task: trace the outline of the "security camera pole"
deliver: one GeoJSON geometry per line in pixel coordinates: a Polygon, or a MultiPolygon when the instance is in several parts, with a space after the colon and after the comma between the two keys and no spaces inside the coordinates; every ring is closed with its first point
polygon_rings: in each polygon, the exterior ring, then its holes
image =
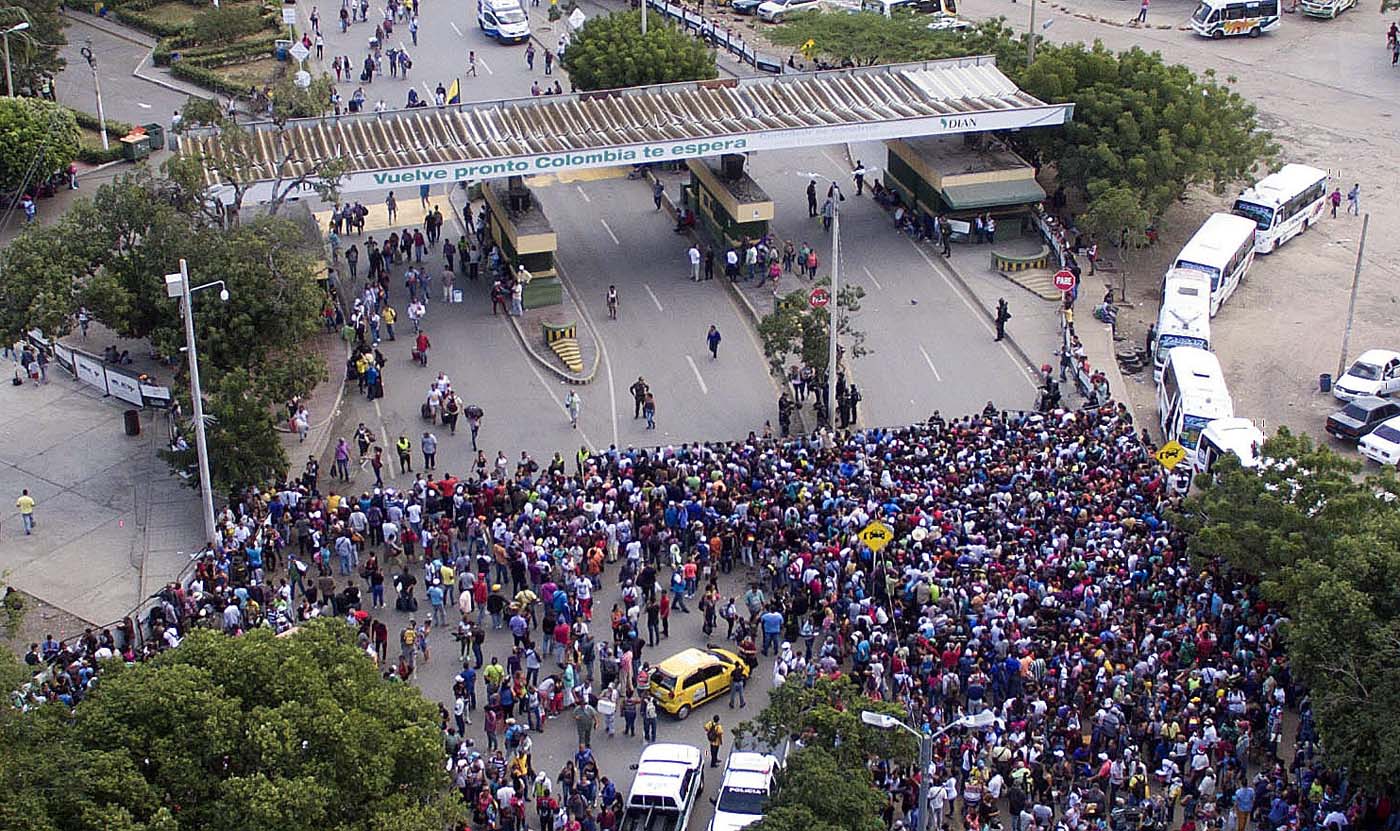
{"type": "Polygon", "coordinates": [[[935,828],[929,817],[929,786],[934,742],[944,734],[956,728],[965,727],[983,728],[992,725],[996,719],[993,711],[985,709],[976,713],[959,717],[933,733],[927,734],[910,726],[896,717],[864,709],[860,715],[862,722],[878,729],[887,730],[902,729],[918,738],[920,745],[920,785],[918,795],[918,806],[919,824],[913,831],[928,831],[935,828]]]}
{"type": "Polygon", "coordinates": [[[96,59],[91,48],[91,40],[89,39],[84,47],[80,48],[80,53],[86,60],[89,65],[93,75],[96,95],[96,102],[98,113],[98,119],[102,145],[104,151],[109,149],[109,144],[101,93],[96,59]]]}
{"type": "Polygon", "coordinates": [[[179,273],[165,275],[167,296],[180,299],[184,322],[187,356],[190,378],[192,405],[206,542],[212,544],[217,538],[205,425],[192,306],[191,301],[194,292],[217,285],[221,287],[220,298],[226,301],[229,295],[223,280],[215,281],[191,289],[186,259],[179,260],[179,273]]]}

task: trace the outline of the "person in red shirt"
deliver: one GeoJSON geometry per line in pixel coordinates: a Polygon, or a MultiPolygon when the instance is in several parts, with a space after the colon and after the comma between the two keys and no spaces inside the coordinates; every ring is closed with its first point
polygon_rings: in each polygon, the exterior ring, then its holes
{"type": "Polygon", "coordinates": [[[428,351],[432,345],[425,331],[420,331],[417,336],[413,356],[415,360],[419,361],[422,366],[426,367],[428,362],[428,351]]]}

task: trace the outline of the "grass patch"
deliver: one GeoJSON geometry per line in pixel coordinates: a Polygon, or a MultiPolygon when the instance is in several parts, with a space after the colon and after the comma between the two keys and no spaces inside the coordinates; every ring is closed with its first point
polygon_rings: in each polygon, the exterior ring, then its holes
{"type": "Polygon", "coordinates": [[[146,16],[162,24],[177,28],[186,26],[192,22],[194,18],[202,9],[182,2],[173,2],[153,6],[141,12],[146,16]]]}
{"type": "Polygon", "coordinates": [[[211,71],[226,81],[241,87],[245,92],[248,87],[261,87],[274,82],[286,68],[287,64],[272,57],[213,69],[211,71]]]}

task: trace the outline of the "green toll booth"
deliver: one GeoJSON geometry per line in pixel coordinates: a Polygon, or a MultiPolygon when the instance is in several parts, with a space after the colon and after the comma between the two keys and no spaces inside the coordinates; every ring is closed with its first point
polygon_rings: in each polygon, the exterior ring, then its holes
{"type": "Polygon", "coordinates": [[[764,190],[743,170],[744,156],[740,154],[727,154],[720,158],[717,165],[712,159],[694,158],[686,160],[692,179],[686,187],[687,206],[696,212],[697,222],[723,247],[737,246],[742,239],[757,240],[766,234],[774,217],[774,203],[764,190]]]}
{"type": "Polygon", "coordinates": [[[898,193],[906,206],[915,206],[923,213],[947,216],[955,221],[988,212],[999,218],[1023,215],[1035,204],[1045,199],[1046,193],[1037,182],[1034,167],[996,138],[973,134],[966,136],[934,136],[886,141],[888,157],[882,184],[898,193]]]}
{"type": "Polygon", "coordinates": [[[557,236],[541,206],[520,177],[511,177],[505,184],[482,182],[482,196],[489,208],[491,237],[501,247],[504,260],[514,271],[516,266],[522,266],[533,276],[523,290],[523,306],[528,309],[562,304],[562,287],[554,262],[557,249],[557,236]]]}

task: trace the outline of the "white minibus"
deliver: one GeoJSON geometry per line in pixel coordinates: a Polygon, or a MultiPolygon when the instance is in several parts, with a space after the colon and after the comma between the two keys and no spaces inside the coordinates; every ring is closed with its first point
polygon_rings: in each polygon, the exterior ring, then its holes
{"type": "Polygon", "coordinates": [[[1323,170],[1300,164],[1288,164],[1276,173],[1269,175],[1239,195],[1231,212],[1252,220],[1257,224],[1256,249],[1257,253],[1269,253],[1305,230],[1322,216],[1326,199],[1328,175],[1323,170]]]}
{"type": "Polygon", "coordinates": [[[1200,36],[1216,39],[1232,36],[1242,36],[1257,37],[1264,32],[1272,30],[1280,25],[1279,0],[1203,0],[1190,18],[1191,29],[1200,36]]]}
{"type": "Polygon", "coordinates": [[[1202,431],[1215,419],[1234,417],[1233,407],[1218,359],[1212,352],[1195,347],[1183,346],[1171,349],[1157,389],[1157,403],[1160,426],[1166,441],[1176,440],[1186,449],[1187,457],[1183,463],[1195,468],[1196,451],[1202,431]]]}
{"type": "Polygon", "coordinates": [[[1163,292],[1152,346],[1154,382],[1160,383],[1168,355],[1175,347],[1186,346],[1210,350],[1210,278],[1199,270],[1175,268],[1167,272],[1163,281],[1163,292]]]}
{"type": "Polygon", "coordinates": [[[1177,255],[1173,268],[1197,270],[1208,275],[1210,283],[1210,316],[1214,316],[1238,287],[1252,263],[1255,249],[1257,228],[1254,222],[1244,217],[1223,213],[1213,213],[1177,255]]]}

